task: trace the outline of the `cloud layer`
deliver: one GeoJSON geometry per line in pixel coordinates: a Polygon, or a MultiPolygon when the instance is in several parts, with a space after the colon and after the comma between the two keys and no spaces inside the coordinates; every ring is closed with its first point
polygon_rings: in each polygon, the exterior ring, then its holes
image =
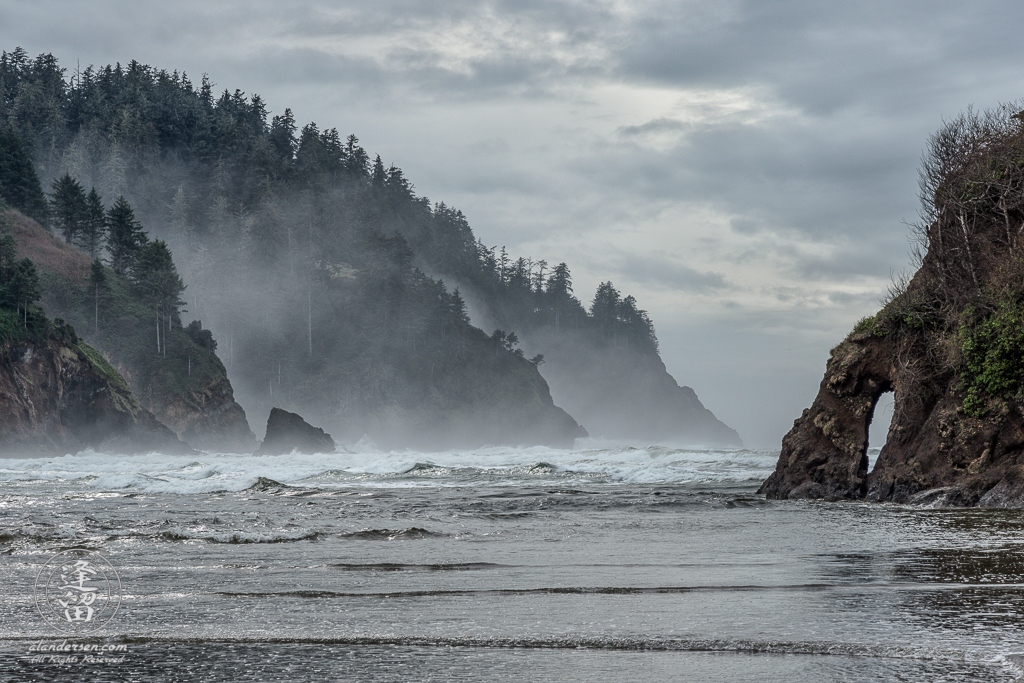
{"type": "Polygon", "coordinates": [[[774,446],[812,397],[830,347],[878,303],[892,273],[909,266],[906,222],[916,219],[916,168],[928,134],[967,105],[988,106],[1020,97],[1022,6],[1007,2],[674,2],[380,2],[88,3],[0,1],[2,48],[54,53],[65,66],[137,61],[209,77],[220,87],[260,93],[275,113],[291,106],[298,119],[356,134],[368,149],[404,169],[420,194],[462,209],[486,244],[506,245],[512,254],[569,262],[581,299],[606,279],[637,298],[655,320],[669,369],[752,445],[774,446]]]}

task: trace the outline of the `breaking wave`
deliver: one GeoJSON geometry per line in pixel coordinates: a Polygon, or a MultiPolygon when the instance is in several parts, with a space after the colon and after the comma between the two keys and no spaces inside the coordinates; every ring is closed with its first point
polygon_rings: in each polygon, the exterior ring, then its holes
{"type": "Polygon", "coordinates": [[[0,460],[0,482],[34,487],[40,484],[91,490],[127,490],[151,493],[198,494],[220,492],[255,495],[297,495],[302,491],[326,491],[357,488],[405,488],[451,486],[599,486],[603,484],[654,484],[748,485],[761,481],[773,470],[778,451],[676,449],[663,446],[603,448],[597,446],[569,451],[542,447],[525,448],[497,447],[433,453],[365,450],[355,453],[267,455],[205,454],[198,457],[154,453],[137,456],[112,455],[94,451],[59,457],[0,460]]]}

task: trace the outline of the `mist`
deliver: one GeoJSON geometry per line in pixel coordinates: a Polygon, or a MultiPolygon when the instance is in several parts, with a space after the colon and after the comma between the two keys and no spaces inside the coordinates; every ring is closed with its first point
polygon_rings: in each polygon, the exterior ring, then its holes
{"type": "Polygon", "coordinates": [[[21,80],[64,92],[66,106],[53,99],[33,104],[37,110],[22,119],[18,131],[32,146],[44,186],[69,177],[112,201],[126,199],[151,238],[165,241],[185,285],[184,298],[167,321],[195,320],[209,330],[240,403],[257,433],[273,406],[304,415],[345,443],[368,437],[383,447],[439,448],[497,443],[569,443],[588,432],[576,420],[591,424],[596,436],[651,442],[671,438],[701,445],[740,446],[739,436],[716,419],[689,388],[679,386],[661,363],[654,323],[636,299],[604,280],[587,306],[574,291],[570,265],[520,256],[478,240],[461,210],[418,196],[402,170],[365,151],[356,137],[310,123],[299,129],[290,110],[271,118],[261,97],[227,89],[217,96],[205,76],[198,87],[182,75],[138,64],[85,69],[66,83],[55,59],[44,55],[31,62],[18,50],[4,59],[21,80]],[[486,329],[471,326],[471,312],[486,329]]]}

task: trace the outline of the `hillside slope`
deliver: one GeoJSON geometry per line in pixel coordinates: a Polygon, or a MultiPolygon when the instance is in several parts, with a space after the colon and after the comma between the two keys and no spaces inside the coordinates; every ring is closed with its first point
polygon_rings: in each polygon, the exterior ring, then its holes
{"type": "MultiPolygon", "coordinates": [[[[561,383],[557,395],[570,398],[594,390],[574,378],[599,376],[604,369],[592,366],[583,376],[558,367],[563,356],[555,346],[535,350],[552,357],[547,366],[514,358],[519,337],[537,346],[522,312],[533,312],[558,335],[563,314],[580,314],[582,337],[560,340],[590,352],[620,333],[646,344],[652,362],[624,364],[638,376],[630,396],[648,387],[668,387],[648,402],[631,402],[618,392],[601,393],[606,405],[589,418],[598,421],[614,412],[628,417],[624,424],[645,425],[641,404],[661,413],[658,431],[685,440],[738,445],[735,435],[677,387],[660,362],[651,322],[630,296],[595,311],[585,311],[572,296],[565,263],[550,269],[482,247],[460,211],[417,195],[401,169],[367,153],[356,137],[309,123],[301,127],[289,108],[272,116],[262,98],[236,90],[217,93],[207,77],[194,85],[184,73],[159,70],[136,62],[86,69],[71,80],[50,54],[30,61],[22,50],[0,55],[0,117],[27,143],[44,186],[55,186],[69,175],[108,198],[124,196],[153,237],[166,241],[185,282],[188,312],[213,332],[236,395],[254,421],[261,422],[275,405],[306,415],[344,440],[368,435],[380,443],[423,438],[436,446],[497,438],[503,443],[533,443],[564,442],[583,430],[552,404],[544,371],[561,383]],[[452,283],[472,289],[487,301],[502,337],[471,327],[460,292],[452,283]],[[39,89],[53,95],[45,100],[28,96],[39,89]],[[509,358],[492,363],[491,354],[509,358]]],[[[614,345],[594,356],[602,362],[619,356],[614,345]]]]}

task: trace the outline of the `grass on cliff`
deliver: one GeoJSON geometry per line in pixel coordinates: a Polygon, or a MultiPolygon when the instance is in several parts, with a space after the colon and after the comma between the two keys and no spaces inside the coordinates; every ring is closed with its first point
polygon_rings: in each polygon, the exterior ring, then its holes
{"type": "Polygon", "coordinates": [[[889,338],[900,357],[900,376],[918,388],[945,389],[950,376],[956,381],[951,388],[961,396],[967,416],[983,418],[1001,402],[1024,403],[1024,229],[1024,100],[977,112],[969,110],[950,120],[930,138],[920,173],[921,220],[912,227],[920,267],[912,280],[899,278],[880,312],[857,323],[853,332],[889,338]]]}

